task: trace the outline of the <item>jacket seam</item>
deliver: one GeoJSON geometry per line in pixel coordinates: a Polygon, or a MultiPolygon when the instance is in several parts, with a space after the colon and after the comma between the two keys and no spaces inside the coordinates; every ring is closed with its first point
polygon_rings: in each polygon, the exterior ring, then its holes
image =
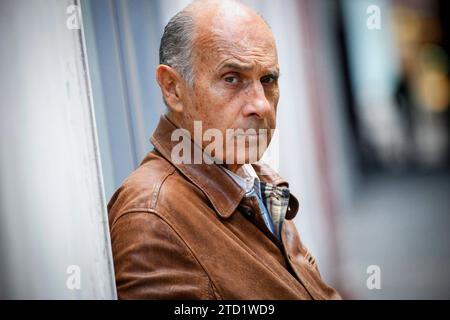
{"type": "MultiPolygon", "coordinates": [[[[202,288],[202,294],[206,296],[210,299],[211,297],[210,291],[208,287],[212,286],[214,288],[216,287],[211,279],[211,278],[205,268],[196,256],[191,248],[181,236],[174,228],[170,222],[168,221],[154,210],[149,208],[136,208],[128,210],[121,215],[114,223],[111,227],[111,229],[113,228],[115,223],[124,216],[135,213],[135,214],[140,213],[152,214],[158,218],[166,224],[174,233],[177,237],[184,245],[191,258],[193,259],[205,274],[207,280],[206,284],[202,288]]],[[[215,297],[214,289],[213,294],[215,297]]]]}
{"type": "Polygon", "coordinates": [[[124,216],[130,213],[137,212],[143,212],[141,211],[149,212],[151,209],[156,207],[157,201],[160,191],[161,188],[166,179],[175,172],[175,168],[173,166],[169,166],[166,170],[160,181],[154,184],[154,190],[151,195],[151,199],[149,203],[147,203],[145,207],[132,207],[121,212],[118,216],[119,217],[115,217],[111,225],[111,229],[117,222],[119,220],[124,216]]]}
{"type": "Polygon", "coordinates": [[[154,185],[155,189],[154,189],[151,202],[148,206],[149,209],[153,209],[157,207],[156,206],[159,194],[162,186],[168,177],[174,173],[175,171],[175,167],[171,166],[169,166],[169,167],[164,174],[162,179],[160,179],[160,181],[154,185]]]}
{"type": "MultiPolygon", "coordinates": [[[[158,217],[166,223],[182,242],[186,247],[188,251],[192,257],[197,263],[201,268],[205,274],[209,283],[207,283],[207,286],[205,291],[209,291],[207,287],[208,287],[211,283],[213,287],[218,288],[214,285],[214,281],[211,278],[208,272],[204,266],[200,261],[191,247],[183,238],[170,222],[164,217],[155,210],[151,209],[147,209],[149,214],[153,214],[158,217]]],[[[212,296],[208,293],[205,294],[210,298],[212,296]]]]}

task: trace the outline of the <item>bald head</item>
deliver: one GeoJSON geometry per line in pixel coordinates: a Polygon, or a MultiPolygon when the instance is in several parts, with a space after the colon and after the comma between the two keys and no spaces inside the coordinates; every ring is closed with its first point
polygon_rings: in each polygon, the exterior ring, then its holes
{"type": "Polygon", "coordinates": [[[207,50],[220,50],[224,47],[248,47],[252,45],[251,41],[259,43],[266,42],[271,42],[275,48],[275,43],[269,26],[257,12],[236,0],[196,0],[174,16],[169,22],[165,28],[160,47],[160,64],[168,65],[176,69],[191,86],[194,80],[194,57],[198,57],[207,50]]]}
{"type": "Polygon", "coordinates": [[[246,24],[263,25],[268,28],[267,24],[257,12],[238,1],[234,0],[195,0],[182,11],[194,18],[198,24],[199,28],[203,27],[210,28],[221,26],[230,27],[242,23],[246,24]]]}

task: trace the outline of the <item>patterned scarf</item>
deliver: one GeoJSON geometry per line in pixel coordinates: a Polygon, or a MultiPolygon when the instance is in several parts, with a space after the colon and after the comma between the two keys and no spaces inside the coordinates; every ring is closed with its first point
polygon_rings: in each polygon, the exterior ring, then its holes
{"type": "Polygon", "coordinates": [[[280,186],[278,187],[271,184],[261,182],[261,193],[262,197],[267,209],[271,215],[276,234],[279,239],[281,234],[282,225],[284,221],[288,206],[289,202],[289,197],[290,193],[288,188],[284,186],[280,186]]]}

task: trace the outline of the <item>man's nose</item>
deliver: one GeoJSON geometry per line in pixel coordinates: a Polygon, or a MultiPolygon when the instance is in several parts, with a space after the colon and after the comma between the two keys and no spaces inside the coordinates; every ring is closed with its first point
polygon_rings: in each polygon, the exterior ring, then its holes
{"type": "Polygon", "coordinates": [[[247,88],[246,97],[246,102],[243,111],[245,116],[256,116],[259,118],[265,118],[271,111],[271,106],[265,94],[264,86],[259,82],[253,84],[250,88],[247,88]]]}

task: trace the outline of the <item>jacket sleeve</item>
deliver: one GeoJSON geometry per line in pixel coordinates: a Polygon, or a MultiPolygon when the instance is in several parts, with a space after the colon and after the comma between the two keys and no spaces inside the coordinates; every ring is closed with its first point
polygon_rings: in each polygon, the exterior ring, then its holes
{"type": "Polygon", "coordinates": [[[172,228],[157,215],[147,212],[134,212],[125,214],[115,221],[111,228],[111,238],[116,281],[117,291],[119,299],[214,299],[215,297],[209,278],[188,247],[172,228]]]}

